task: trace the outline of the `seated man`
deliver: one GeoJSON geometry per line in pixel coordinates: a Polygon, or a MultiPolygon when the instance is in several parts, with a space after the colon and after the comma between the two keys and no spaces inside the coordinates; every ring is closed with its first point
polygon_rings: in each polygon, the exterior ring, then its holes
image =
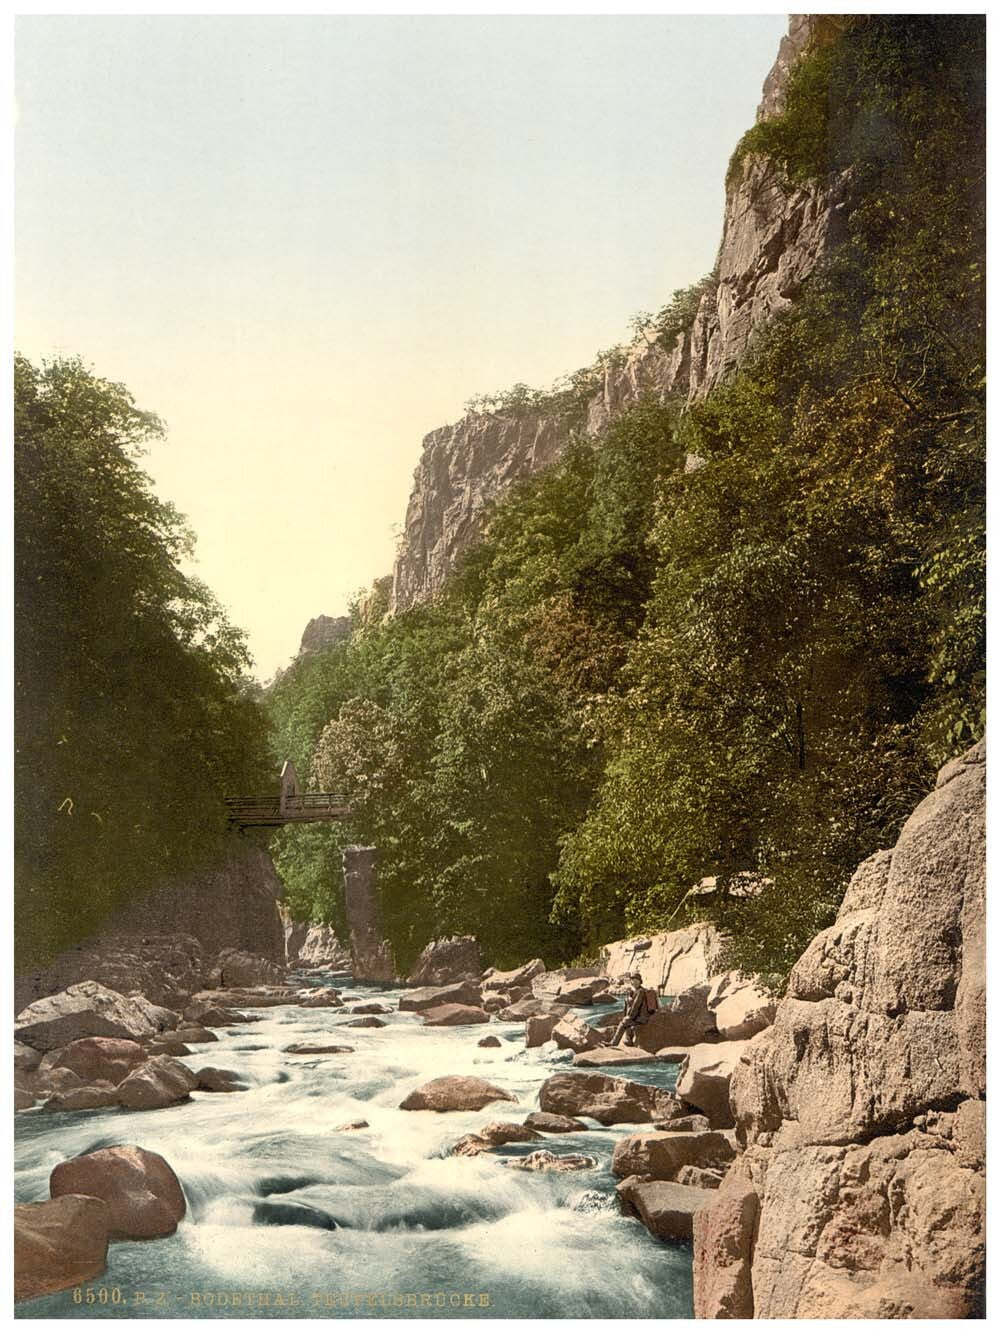
{"type": "Polygon", "coordinates": [[[643,987],[641,974],[633,973],[628,976],[623,1016],[615,1031],[610,1045],[618,1046],[624,1036],[625,1045],[633,1046],[637,1044],[636,1030],[640,1026],[644,1025],[658,1009],[658,998],[654,989],[643,987]]]}

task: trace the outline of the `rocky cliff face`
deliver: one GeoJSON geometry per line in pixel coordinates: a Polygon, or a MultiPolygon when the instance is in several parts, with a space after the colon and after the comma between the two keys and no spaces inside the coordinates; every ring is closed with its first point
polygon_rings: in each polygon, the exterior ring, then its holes
{"type": "Polygon", "coordinates": [[[234,838],[228,853],[214,867],[178,882],[169,883],[111,917],[99,934],[63,954],[42,970],[16,977],[15,1002],[18,1010],[41,996],[54,993],[81,980],[95,980],[117,990],[140,990],[156,1003],[169,1003],[161,997],[175,990],[181,993],[203,983],[204,963],[225,949],[236,949],[283,965],[285,956],[284,929],[276,907],[284,889],[267,852],[243,839],[234,838]]]}
{"type": "Polygon", "coordinates": [[[794,968],[773,1025],[748,1044],[729,1091],[743,1152],[724,1182],[717,1201],[695,1220],[695,1306],[698,1317],[816,1318],[975,1317],[982,1314],[984,1262],[985,1044],[985,748],[981,744],[941,770],[936,790],[916,808],[892,852],[880,852],[858,868],[834,925],[814,939],[794,968]]]}
{"type": "MultiPolygon", "coordinates": [[[[623,363],[605,368],[599,388],[584,406],[585,430],[594,437],[647,394],[662,400],[673,394],[690,402],[700,399],[738,364],[755,332],[793,299],[797,289],[840,235],[846,207],[846,183],[843,179],[826,188],[793,188],[771,162],[749,155],[728,186],[715,285],[704,294],[691,327],[680,333],[670,347],[643,336],[627,350],[623,363]]],[[[456,559],[482,531],[487,507],[515,481],[547,467],[557,458],[572,432],[567,415],[543,410],[518,413],[473,413],[426,436],[415,476],[393,578],[391,610],[397,612],[435,595],[456,559]]],[[[780,114],[790,69],[806,48],[831,39],[845,22],[838,16],[795,15],[764,86],[758,120],[780,114]]]]}
{"type": "Polygon", "coordinates": [[[321,615],[310,620],[303,632],[298,653],[299,658],[311,652],[318,651],[349,638],[352,632],[352,624],[350,616],[333,617],[321,615]]]}

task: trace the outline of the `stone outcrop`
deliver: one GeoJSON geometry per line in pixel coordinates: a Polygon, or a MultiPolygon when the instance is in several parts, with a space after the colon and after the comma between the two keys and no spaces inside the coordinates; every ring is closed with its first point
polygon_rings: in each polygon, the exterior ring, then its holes
{"type": "Polygon", "coordinates": [[[468,980],[479,980],[482,968],[478,942],[471,936],[456,936],[430,942],[422,951],[408,979],[409,984],[421,987],[446,985],[468,980]]]}
{"type": "Polygon", "coordinates": [[[739,1041],[701,1044],[691,1048],[679,1069],[676,1085],[677,1093],[685,1102],[707,1115],[713,1125],[719,1128],[730,1128],[734,1123],[730,1105],[730,1093],[731,1083],[741,1059],[747,1051],[748,1043],[739,1041]]]}
{"type": "Polygon", "coordinates": [[[400,1110],[429,1110],[441,1112],[479,1110],[495,1101],[517,1101],[512,1095],[482,1079],[465,1076],[444,1076],[432,1080],[410,1093],[400,1104],[400,1110]]]}
{"type": "Polygon", "coordinates": [[[235,949],[225,949],[219,955],[210,971],[209,984],[215,989],[234,989],[264,985],[280,985],[284,979],[284,969],[265,958],[235,949]]]}
{"type": "Polygon", "coordinates": [[[304,937],[298,947],[296,958],[297,964],[304,967],[328,967],[332,969],[341,969],[350,968],[351,956],[350,948],[340,941],[332,927],[319,925],[306,927],[304,937]]]}
{"type": "Polygon", "coordinates": [[[158,889],[116,912],[96,935],[62,954],[44,968],[15,977],[15,1006],[19,1011],[35,999],[61,991],[78,982],[93,980],[123,994],[138,992],[157,1005],[180,1009],[192,993],[204,987],[213,958],[224,948],[239,949],[284,965],[284,930],[276,906],[284,889],[267,852],[244,839],[232,838],[223,857],[213,867],[181,879],[164,882],[158,889]]]}
{"type": "Polygon", "coordinates": [[[50,1192],[53,1199],[61,1196],[84,1195],[103,1200],[109,1208],[109,1236],[114,1239],[148,1239],[173,1234],[186,1211],[184,1195],[175,1173],[162,1156],[134,1145],[123,1145],[91,1152],[59,1164],[50,1175],[50,1192]]]}
{"type": "Polygon", "coordinates": [[[320,651],[337,643],[347,641],[351,636],[353,628],[351,617],[347,616],[334,617],[321,615],[310,620],[303,632],[298,653],[299,658],[311,653],[320,651]]]}
{"type": "Polygon", "coordinates": [[[104,1200],[88,1196],[66,1194],[59,1198],[41,1202],[16,1205],[14,1211],[14,1293],[17,1302],[31,1299],[68,1288],[96,1277],[105,1270],[110,1224],[110,1210],[104,1200]]]}
{"type": "Polygon", "coordinates": [[[399,1010],[405,1012],[420,1012],[444,1004],[480,1005],[482,996],[478,984],[472,981],[460,981],[444,986],[430,986],[421,988],[403,995],[399,1001],[399,1010]]]}
{"type": "Polygon", "coordinates": [[[706,1000],[707,1008],[714,1017],[718,1036],[724,1041],[735,1041],[750,1038],[774,1022],[777,1000],[757,978],[748,977],[736,972],[731,972],[714,979],[706,1000]]]}
{"type": "Polygon", "coordinates": [[[376,849],[372,847],[351,846],[344,849],[343,858],[345,905],[350,941],[352,975],[358,981],[393,981],[397,975],[391,947],[382,935],[380,917],[376,870],[376,849]]]}
{"type": "MultiPolygon", "coordinates": [[[[645,397],[698,400],[735,368],[759,329],[788,306],[801,285],[842,234],[847,205],[845,180],[824,186],[793,187],[773,162],[749,155],[727,184],[722,236],[714,277],[707,283],[691,325],[664,345],[651,329],[639,337],[621,356],[591,368],[589,382],[572,410],[561,409],[555,399],[541,406],[470,412],[458,422],[426,435],[406,513],[403,536],[394,568],[391,607],[395,613],[435,596],[460,554],[482,533],[490,504],[518,480],[546,468],[559,458],[577,418],[593,437],[645,397]]],[[[765,84],[758,119],[779,114],[791,66],[808,47],[831,39],[842,25],[836,16],[795,16],[765,84]]]]}
{"type": "Polygon", "coordinates": [[[724,942],[716,928],[709,923],[699,923],[684,928],[629,940],[612,942],[601,949],[601,963],[608,976],[619,977],[631,972],[639,972],[643,986],[655,989],[662,995],[675,997],[692,987],[705,984],[717,972],[724,942]],[[634,946],[648,941],[648,947],[636,952],[634,946]]]}
{"type": "Polygon", "coordinates": [[[596,997],[607,991],[608,978],[602,971],[589,968],[564,968],[536,975],[530,982],[531,992],[535,998],[569,1006],[589,1005],[594,1003],[596,997]]]}
{"type": "Polygon", "coordinates": [[[639,1175],[667,1181],[675,1180],[682,1167],[721,1167],[731,1162],[735,1154],[732,1137],[718,1131],[696,1132],[666,1132],[656,1130],[634,1134],[620,1140],[613,1149],[612,1172],[619,1177],[639,1175]]]}
{"type": "Polygon", "coordinates": [[[711,1205],[695,1218],[695,1306],[700,1317],[974,1317],[982,1314],[984,1262],[985,1042],[985,747],[980,744],[940,771],[937,788],[915,809],[891,852],[880,852],[861,865],[849,885],[836,922],[812,941],[796,965],[772,1026],[750,1040],[733,1075],[729,1096],[743,1150],[711,1205]]]}
{"type": "Polygon", "coordinates": [[[680,1241],[691,1240],[694,1216],[713,1199],[704,1189],[660,1180],[648,1181],[635,1176],[630,1176],[618,1184],[616,1191],[623,1213],[638,1217],[653,1235],[662,1240],[680,1241]]]}
{"type": "Polygon", "coordinates": [[[490,1015],[479,1007],[460,1004],[443,1004],[424,1010],[424,1026],[459,1026],[486,1023],[490,1021],[490,1015]]]}

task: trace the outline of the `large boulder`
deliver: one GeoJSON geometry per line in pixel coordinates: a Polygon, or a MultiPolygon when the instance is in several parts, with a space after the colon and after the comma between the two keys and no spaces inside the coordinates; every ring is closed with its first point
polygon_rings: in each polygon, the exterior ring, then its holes
{"type": "Polygon", "coordinates": [[[503,972],[493,968],[487,969],[482,975],[482,986],[491,990],[507,991],[517,988],[529,988],[533,979],[546,971],[545,965],[542,959],[536,958],[518,968],[503,972]]]}
{"type": "Polygon", "coordinates": [[[536,975],[531,981],[531,990],[536,999],[569,1006],[591,1005],[596,996],[606,991],[608,986],[608,978],[602,972],[589,968],[564,968],[536,975]]]}
{"type": "Polygon", "coordinates": [[[567,1073],[553,1075],[542,1084],[539,1094],[539,1106],[542,1111],[571,1117],[586,1116],[604,1125],[651,1122],[655,1120],[667,1120],[682,1112],[681,1104],[673,1094],[662,1089],[600,1074],[567,1073]]]}
{"type": "Polygon", "coordinates": [[[540,1046],[552,1039],[552,1034],[555,1028],[562,1020],[560,1014],[542,1014],[527,1018],[525,1022],[525,1042],[526,1048],[532,1048],[540,1046]]]}
{"type": "Polygon", "coordinates": [[[645,1051],[638,1047],[615,1047],[603,1045],[598,1045],[574,1054],[573,1065],[588,1068],[612,1068],[633,1066],[645,1064],[658,1065],[663,1063],[658,1055],[645,1051]]]}
{"type": "Polygon", "coordinates": [[[16,1205],[14,1211],[14,1301],[29,1300],[88,1281],[105,1270],[110,1226],[110,1211],[106,1201],[89,1195],[65,1195],[49,1201],[16,1205]]]}
{"type": "Polygon", "coordinates": [[[180,1018],[180,1014],[175,1010],[160,1004],[154,1003],[139,991],[130,991],[127,997],[146,1017],[156,1031],[161,1032],[176,1026],[180,1018]]]}
{"type": "Polygon", "coordinates": [[[525,1119],[524,1123],[526,1127],[550,1134],[573,1133],[586,1131],[589,1127],[581,1121],[565,1116],[540,1111],[530,1113],[525,1119]]]}
{"type": "Polygon", "coordinates": [[[444,986],[425,987],[400,996],[399,1011],[419,1012],[445,1004],[471,1005],[480,1006],[482,1001],[482,994],[478,983],[470,980],[465,980],[444,986]]]}
{"type": "Polygon", "coordinates": [[[616,1191],[623,1212],[638,1217],[652,1234],[661,1240],[686,1241],[692,1238],[694,1218],[709,1203],[714,1201],[714,1195],[703,1189],[660,1180],[649,1181],[636,1177],[628,1177],[617,1186],[616,1191]]]}
{"type": "Polygon", "coordinates": [[[43,1058],[39,1069],[64,1068],[73,1071],[87,1084],[104,1081],[116,1086],[133,1070],[146,1060],[146,1050],[139,1043],[123,1039],[104,1037],[90,1037],[77,1040],[43,1058]]]}
{"type": "Polygon", "coordinates": [[[635,971],[639,972],[644,986],[653,988],[662,994],[675,996],[691,987],[704,984],[717,973],[724,946],[724,939],[712,924],[699,923],[676,930],[663,932],[636,940],[617,941],[602,947],[600,955],[601,967],[609,977],[618,978],[635,971]],[[636,943],[648,946],[635,951],[636,943]]]}
{"type": "Polygon", "coordinates": [[[591,1051],[602,1043],[602,1034],[592,1028],[584,1020],[568,1014],[558,1022],[551,1031],[551,1038],[560,1049],[568,1049],[574,1052],[584,1052],[591,1051]]]}
{"type": "Polygon", "coordinates": [[[305,996],[299,1002],[299,1007],[308,1008],[338,1008],[343,1007],[343,1002],[338,991],[333,988],[321,988],[305,996]]]}
{"type": "Polygon", "coordinates": [[[568,1014],[569,1006],[547,999],[541,999],[531,996],[516,1002],[499,1011],[498,1015],[499,1021],[524,1021],[528,1019],[545,1015],[551,1015],[559,1019],[568,1014]]]}
{"type": "Polygon", "coordinates": [[[479,1110],[495,1101],[517,1101],[514,1096],[480,1078],[464,1076],[443,1076],[432,1080],[411,1092],[400,1104],[400,1110],[429,1110],[441,1112],[479,1110]]]}
{"type": "Polygon", "coordinates": [[[117,1092],[119,1104],[129,1110],[142,1110],[159,1109],[187,1099],[197,1084],[196,1076],[181,1062],[169,1056],[160,1055],[152,1057],[131,1073],[118,1087],[117,1092]]]}
{"type": "Polygon", "coordinates": [[[665,1047],[687,1047],[718,1038],[716,1019],[707,1004],[711,988],[706,982],[686,989],[660,1008],[647,1022],[636,1029],[637,1042],[645,1050],[655,1052],[665,1047]]]}
{"type": "Polygon", "coordinates": [[[668,1181],[675,1180],[680,1169],[687,1166],[708,1167],[726,1166],[735,1157],[735,1147],[731,1138],[719,1131],[699,1132],[666,1132],[654,1131],[631,1135],[618,1141],[613,1152],[612,1171],[617,1176],[645,1175],[657,1180],[668,1181]]]}
{"type": "Polygon", "coordinates": [[[716,1128],[731,1128],[734,1123],[730,1102],[730,1084],[734,1073],[749,1044],[743,1041],[700,1044],[691,1048],[679,1069],[676,1085],[677,1094],[687,1103],[708,1116],[716,1128]]]}
{"type": "Polygon", "coordinates": [[[707,999],[707,1008],[713,1014],[719,1037],[724,1041],[748,1039],[773,1024],[778,1000],[759,979],[736,972],[728,972],[713,980],[707,999]]]}
{"type": "Polygon", "coordinates": [[[119,1105],[117,1089],[109,1084],[105,1083],[98,1086],[86,1086],[55,1093],[47,1099],[43,1105],[44,1110],[52,1112],[64,1112],[102,1109],[119,1105]]]}
{"type": "Polygon", "coordinates": [[[41,1051],[54,1051],[80,1038],[96,1036],[139,1041],[152,1036],[156,1029],[139,1006],[124,996],[93,981],[83,981],[53,995],[37,1000],[19,1013],[15,1021],[15,1040],[41,1051]]]}
{"type": "Polygon", "coordinates": [[[984,1306],[985,1010],[985,746],[979,745],[940,771],[937,788],[913,811],[892,851],[878,853],[860,866],[846,892],[836,923],[813,939],[794,968],[773,1025],[751,1039],[731,1081],[730,1099],[744,1151],[695,1225],[695,1309],[699,1317],[816,1318],[982,1318],[984,1306]]]}
{"type": "Polygon", "coordinates": [[[50,1193],[53,1198],[69,1195],[85,1195],[104,1200],[110,1211],[109,1233],[112,1239],[148,1239],[172,1234],[185,1214],[186,1206],[182,1188],[173,1170],[161,1155],[134,1145],[122,1145],[95,1151],[59,1164],[50,1175],[50,1193]]]}
{"type": "Polygon", "coordinates": [[[430,942],[422,951],[413,970],[407,979],[409,984],[416,986],[439,986],[471,978],[479,979],[482,970],[482,966],[478,942],[471,936],[456,936],[430,942]]]}
{"type": "Polygon", "coordinates": [[[319,925],[309,927],[304,938],[298,947],[297,962],[306,967],[349,968],[351,961],[350,947],[340,941],[332,927],[319,925]]]}
{"type": "Polygon", "coordinates": [[[443,1004],[424,1011],[424,1026],[456,1026],[486,1023],[490,1021],[490,1015],[482,1009],[474,1006],[458,1004],[443,1004]]]}
{"type": "Polygon", "coordinates": [[[226,949],[219,954],[211,973],[211,986],[219,988],[236,988],[270,984],[281,984],[284,980],[284,969],[265,958],[236,949],[226,949]]]}

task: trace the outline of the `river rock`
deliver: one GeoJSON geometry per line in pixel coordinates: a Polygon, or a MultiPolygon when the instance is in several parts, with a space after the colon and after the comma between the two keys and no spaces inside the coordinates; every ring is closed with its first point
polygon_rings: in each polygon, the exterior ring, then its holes
{"type": "Polygon", "coordinates": [[[543,1083],[539,1095],[539,1104],[542,1111],[569,1116],[583,1115],[596,1120],[603,1125],[650,1122],[654,1120],[667,1119],[682,1113],[681,1103],[673,1094],[662,1089],[600,1074],[567,1073],[553,1075],[543,1083]]]}
{"type": "Polygon", "coordinates": [[[502,1046],[501,1039],[491,1034],[482,1038],[477,1042],[477,1046],[483,1048],[498,1048],[502,1046]]]}
{"type": "Polygon", "coordinates": [[[104,1080],[115,1086],[147,1059],[145,1047],[133,1041],[104,1037],[91,1037],[77,1040],[60,1049],[45,1056],[41,1063],[41,1068],[69,1068],[88,1084],[104,1080]]]}
{"type": "Polygon", "coordinates": [[[286,985],[201,990],[192,997],[192,1001],[200,1001],[211,1002],[227,1008],[266,1008],[284,1005],[298,1004],[299,998],[296,991],[286,985]]]}
{"type": "Polygon", "coordinates": [[[265,984],[280,985],[284,980],[283,968],[265,958],[237,949],[226,949],[220,952],[210,973],[210,985],[224,989],[250,987],[265,984]]]}
{"type": "Polygon", "coordinates": [[[492,1121],[477,1132],[492,1146],[500,1146],[514,1142],[529,1142],[541,1140],[541,1134],[533,1127],[523,1123],[496,1121],[492,1121]]]}
{"type": "Polygon", "coordinates": [[[246,1016],[235,1010],[201,1000],[194,1001],[185,1008],[182,1021],[174,1024],[172,1030],[199,1027],[203,1029],[228,1026],[247,1021],[246,1016]]]}
{"type": "Polygon", "coordinates": [[[560,1049],[569,1049],[575,1052],[584,1052],[591,1051],[602,1042],[602,1035],[589,1026],[584,1020],[572,1015],[567,1015],[558,1022],[552,1030],[551,1037],[560,1049]]]}
{"type": "Polygon", "coordinates": [[[499,1011],[498,1018],[502,1021],[521,1021],[545,1015],[554,1017],[558,1020],[569,1012],[569,1006],[545,999],[539,999],[533,996],[521,1000],[499,1011]]]}
{"type": "Polygon", "coordinates": [[[177,1040],[171,1039],[167,1040],[151,1040],[146,1048],[148,1055],[165,1055],[177,1057],[189,1056],[192,1052],[186,1044],[177,1040]]]}
{"type": "Polygon", "coordinates": [[[658,1056],[637,1047],[615,1047],[598,1045],[591,1049],[585,1050],[575,1055],[573,1061],[574,1066],[600,1068],[642,1065],[642,1064],[659,1065],[661,1062],[658,1056]]]}
{"type": "Polygon", "coordinates": [[[507,1159],[504,1164],[509,1167],[520,1170],[550,1172],[565,1172],[592,1169],[599,1165],[594,1157],[581,1154],[555,1154],[548,1150],[538,1150],[525,1156],[507,1159]]]}
{"type": "Polygon", "coordinates": [[[399,1011],[419,1012],[445,1004],[453,1004],[477,1006],[481,1003],[482,996],[479,984],[469,979],[448,985],[422,988],[403,995],[399,1001],[399,1011]]]}
{"type": "Polygon", "coordinates": [[[335,1132],[349,1132],[362,1130],[370,1127],[369,1122],[363,1119],[360,1119],[337,1126],[335,1132]]]}
{"type": "Polygon", "coordinates": [[[15,1086],[14,1091],[14,1108],[15,1112],[19,1112],[32,1108],[35,1104],[36,1099],[34,1095],[31,1091],[21,1087],[15,1086]]]}
{"type": "Polygon", "coordinates": [[[482,970],[482,966],[478,942],[471,936],[459,936],[433,941],[424,947],[407,982],[415,986],[439,986],[469,978],[478,979],[482,970]]]}
{"type": "Polygon", "coordinates": [[[525,1025],[525,1042],[526,1048],[534,1048],[542,1045],[551,1039],[554,1029],[561,1022],[560,1014],[542,1014],[527,1018],[525,1025]]]}
{"type": "Polygon", "coordinates": [[[377,1029],[386,1027],[387,1025],[383,1020],[376,1016],[372,1015],[367,1015],[344,1022],[338,1026],[353,1028],[364,1028],[377,1029]]]}
{"type": "Polygon", "coordinates": [[[92,981],[83,981],[53,995],[37,1000],[22,1011],[15,1020],[15,1040],[43,1052],[57,1050],[80,1038],[95,1036],[117,1038],[137,1041],[151,1036],[156,1030],[143,1011],[133,1001],[92,981]]]}
{"type": "Polygon", "coordinates": [[[284,1048],[286,1053],[300,1055],[311,1055],[330,1054],[353,1053],[355,1048],[342,1045],[326,1045],[294,1044],[284,1048]]]}
{"type": "Polygon", "coordinates": [[[594,996],[607,990],[608,978],[595,970],[587,968],[564,968],[536,975],[531,982],[532,995],[537,999],[570,1006],[593,1004],[594,996]]]}
{"type": "Polygon", "coordinates": [[[728,972],[713,980],[706,1002],[708,1009],[714,1016],[719,1036],[724,1041],[748,1039],[772,1024],[775,1016],[777,1000],[758,978],[746,976],[738,972],[728,972]]]}
{"type": "Polygon", "coordinates": [[[730,1105],[730,1081],[749,1044],[744,1041],[702,1044],[693,1047],[679,1070],[676,1086],[678,1095],[690,1105],[705,1113],[716,1128],[729,1128],[735,1123],[730,1105]]]}
{"type": "Polygon", "coordinates": [[[195,1077],[197,1081],[196,1086],[197,1090],[212,1093],[229,1093],[247,1090],[247,1085],[240,1081],[240,1075],[235,1071],[211,1067],[203,1067],[196,1072],[195,1077]]]}
{"type": "Polygon", "coordinates": [[[510,1006],[511,1000],[507,993],[484,991],[482,994],[482,1008],[490,1014],[498,1013],[510,1006]]]}
{"type": "Polygon", "coordinates": [[[660,1180],[648,1181],[634,1176],[621,1181],[616,1190],[623,1212],[638,1217],[652,1234],[662,1240],[681,1241],[690,1240],[693,1233],[693,1219],[715,1197],[706,1190],[660,1180]]]}
{"type": "Polygon", "coordinates": [[[715,1015],[707,1004],[712,989],[706,982],[689,988],[679,994],[665,1007],[661,1007],[647,1022],[636,1029],[637,1042],[645,1050],[655,1052],[667,1046],[687,1047],[719,1039],[715,1015]]]}
{"type": "Polygon", "coordinates": [[[424,1026],[456,1026],[486,1023],[490,1021],[490,1015],[480,1008],[470,1006],[454,1004],[445,1004],[424,1011],[424,1026]]]}
{"type": "Polygon", "coordinates": [[[146,1017],[156,1031],[166,1031],[176,1026],[180,1018],[180,1014],[176,1011],[161,1004],[155,1004],[139,991],[130,991],[127,997],[146,1017]]]}
{"type": "Polygon", "coordinates": [[[108,1108],[119,1104],[117,1089],[112,1085],[106,1083],[102,1086],[87,1086],[54,1093],[43,1105],[43,1109],[52,1112],[67,1112],[108,1108]]]}
{"type": "Polygon", "coordinates": [[[568,1133],[575,1133],[585,1131],[589,1128],[583,1122],[566,1116],[543,1112],[531,1112],[525,1119],[524,1124],[530,1128],[549,1134],[568,1133]]]}
{"type": "Polygon", "coordinates": [[[103,1200],[110,1210],[109,1233],[112,1239],[146,1239],[173,1234],[186,1211],[184,1195],[175,1173],[162,1156],[135,1145],[124,1145],[99,1150],[62,1162],[51,1172],[49,1184],[52,1197],[86,1195],[103,1200]]]}
{"type": "Polygon", "coordinates": [[[940,771],[937,788],[910,815],[893,850],[878,853],[857,868],[834,924],[814,938],[794,968],[773,1025],[751,1039],[731,1081],[730,1097],[744,1151],[695,1225],[695,1310],[702,1318],[983,1318],[985,1262],[985,1046],[984,1042],[985,746],[978,746],[940,771]]]}
{"type": "Polygon", "coordinates": [[[330,1215],[318,1208],[299,1202],[267,1199],[254,1204],[253,1221],[265,1225],[307,1226],[327,1230],[336,1230],[338,1224],[330,1215]]]}
{"type": "Polygon", "coordinates": [[[518,968],[503,972],[493,968],[488,969],[483,973],[482,986],[491,990],[509,991],[513,988],[529,988],[533,979],[546,971],[545,965],[542,959],[536,958],[518,968]]]}
{"type": "Polygon", "coordinates": [[[692,1165],[685,1165],[678,1169],[675,1178],[677,1183],[700,1189],[718,1189],[724,1177],[724,1170],[703,1167],[692,1165]]]}
{"type": "Polygon", "coordinates": [[[128,1110],[146,1110],[162,1108],[187,1099],[197,1082],[194,1074],[178,1060],[167,1056],[155,1056],[128,1075],[118,1088],[118,1102],[128,1110]]]}
{"type": "Polygon", "coordinates": [[[393,1011],[390,1008],[382,1004],[374,1002],[355,1005],[351,1010],[352,1013],[358,1015],[384,1015],[393,1011]]]}
{"type": "Polygon", "coordinates": [[[77,1074],[71,1070],[56,1066],[52,1066],[44,1069],[40,1068],[30,1076],[25,1076],[31,1078],[31,1090],[39,1094],[61,1093],[86,1086],[85,1081],[77,1074]]]}
{"type": "Polygon", "coordinates": [[[676,1133],[684,1132],[697,1133],[707,1132],[713,1128],[707,1116],[697,1114],[682,1115],[672,1120],[653,1123],[653,1129],[676,1133]]]}
{"type": "Polygon", "coordinates": [[[13,1062],[15,1073],[29,1073],[37,1068],[42,1058],[41,1052],[21,1042],[15,1040],[13,1062]]]}
{"type": "Polygon", "coordinates": [[[334,988],[321,988],[300,999],[299,1006],[305,1008],[339,1008],[344,1006],[339,991],[334,988]]]}
{"type": "Polygon", "coordinates": [[[429,1110],[441,1112],[478,1110],[495,1101],[516,1101],[515,1097],[496,1086],[476,1077],[460,1076],[445,1076],[432,1080],[411,1092],[400,1104],[400,1110],[429,1110]]]}
{"type": "Polygon", "coordinates": [[[324,969],[349,967],[351,962],[350,948],[340,942],[335,932],[330,926],[309,926],[304,939],[298,948],[297,961],[309,967],[320,967],[324,969]]]}
{"type": "Polygon", "coordinates": [[[634,1134],[620,1140],[615,1146],[612,1159],[612,1172],[619,1177],[642,1175],[661,1181],[675,1180],[679,1169],[684,1166],[714,1167],[727,1165],[735,1157],[735,1144],[725,1133],[714,1131],[697,1133],[652,1131],[634,1134]]]}
{"type": "Polygon", "coordinates": [[[178,1042],[184,1044],[195,1044],[213,1042],[218,1040],[217,1035],[208,1028],[194,1025],[189,1025],[162,1034],[154,1044],[163,1044],[169,1042],[178,1042]]]}
{"type": "Polygon", "coordinates": [[[46,1202],[19,1204],[14,1207],[14,1298],[18,1303],[83,1283],[99,1275],[105,1268],[111,1217],[107,1202],[93,1196],[66,1195],[46,1202]]]}

